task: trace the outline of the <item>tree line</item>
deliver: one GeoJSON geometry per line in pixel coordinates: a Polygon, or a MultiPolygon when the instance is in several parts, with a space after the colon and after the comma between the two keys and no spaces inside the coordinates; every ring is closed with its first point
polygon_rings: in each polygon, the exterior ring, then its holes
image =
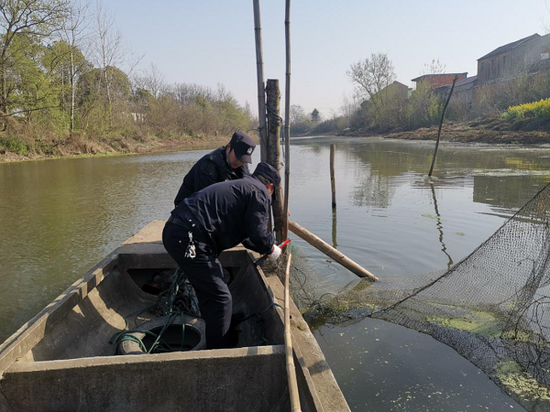
{"type": "MultiPolygon", "coordinates": [[[[411,130],[438,124],[445,100],[441,94],[436,94],[428,82],[418,81],[416,88],[408,93],[393,84],[396,79],[394,67],[387,54],[377,53],[350,65],[347,75],[355,88],[355,93],[352,98],[345,98],[338,114],[319,122],[311,122],[307,117],[299,116],[297,125],[290,125],[295,134],[335,133],[348,130],[367,130],[377,132],[393,130],[411,130]]],[[[467,121],[482,117],[499,117],[506,113],[508,107],[528,102],[537,101],[550,96],[550,72],[544,72],[533,75],[527,72],[496,86],[482,87],[476,91],[476,99],[472,102],[466,102],[462,99],[451,98],[446,117],[456,121],[467,121]]],[[[437,60],[433,60],[424,66],[421,74],[445,74],[445,66],[437,60]]]]}
{"type": "Polygon", "coordinates": [[[154,65],[138,75],[135,69],[141,58],[135,56],[123,46],[122,36],[116,29],[113,18],[107,15],[100,1],[92,7],[89,3],[65,0],[0,0],[0,130],[0,148],[24,154],[30,151],[46,152],[55,146],[72,141],[106,141],[123,138],[140,139],[163,139],[228,135],[237,130],[251,130],[254,119],[248,104],[243,108],[223,85],[218,85],[217,89],[190,83],[167,84],[154,65]]]}

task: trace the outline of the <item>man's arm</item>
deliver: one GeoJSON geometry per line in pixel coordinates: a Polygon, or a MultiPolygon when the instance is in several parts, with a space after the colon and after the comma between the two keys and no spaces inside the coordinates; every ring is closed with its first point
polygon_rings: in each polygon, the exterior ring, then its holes
{"type": "Polygon", "coordinates": [[[256,193],[249,202],[246,212],[245,221],[246,232],[249,238],[242,242],[244,246],[262,254],[271,252],[275,240],[273,234],[268,231],[268,222],[270,207],[270,201],[263,198],[256,193]]]}
{"type": "Polygon", "coordinates": [[[217,167],[213,162],[209,161],[203,161],[199,166],[195,172],[193,184],[193,189],[195,193],[215,183],[219,183],[219,175],[217,167]]]}

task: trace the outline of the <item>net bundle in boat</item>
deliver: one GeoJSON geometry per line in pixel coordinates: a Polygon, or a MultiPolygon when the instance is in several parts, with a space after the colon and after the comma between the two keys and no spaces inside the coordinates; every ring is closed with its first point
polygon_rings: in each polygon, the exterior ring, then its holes
{"type": "MultiPolygon", "coordinates": [[[[529,410],[550,410],[550,185],[547,185],[487,240],[468,256],[447,271],[420,276],[406,284],[404,280],[369,284],[362,281],[350,291],[340,295],[332,304],[341,310],[335,310],[332,321],[347,317],[373,317],[402,325],[430,335],[453,348],[489,375],[492,379],[529,410]]],[[[314,306],[301,308],[313,317],[319,314],[317,301],[314,306]]]]}

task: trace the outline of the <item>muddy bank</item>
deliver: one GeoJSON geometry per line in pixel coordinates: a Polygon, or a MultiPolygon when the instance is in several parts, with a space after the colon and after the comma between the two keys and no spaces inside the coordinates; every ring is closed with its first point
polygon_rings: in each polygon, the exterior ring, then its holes
{"type": "MultiPolygon", "coordinates": [[[[550,144],[550,123],[531,120],[516,122],[504,119],[497,119],[493,118],[462,123],[454,122],[444,122],[440,140],[451,142],[476,143],[501,144],[518,144],[533,145],[550,144]]],[[[369,130],[359,130],[339,133],[342,136],[355,136],[359,137],[378,136],[386,138],[410,140],[436,140],[438,131],[438,125],[429,127],[412,130],[393,130],[384,132],[369,130]]]]}
{"type": "Polygon", "coordinates": [[[68,157],[95,156],[100,156],[130,154],[139,154],[185,150],[196,150],[214,148],[229,143],[230,136],[197,137],[193,138],[187,137],[168,139],[160,139],[145,137],[132,138],[122,137],[95,140],[91,139],[85,139],[77,136],[60,142],[47,142],[35,148],[31,147],[26,153],[17,153],[10,150],[0,144],[0,163],[68,157]]]}

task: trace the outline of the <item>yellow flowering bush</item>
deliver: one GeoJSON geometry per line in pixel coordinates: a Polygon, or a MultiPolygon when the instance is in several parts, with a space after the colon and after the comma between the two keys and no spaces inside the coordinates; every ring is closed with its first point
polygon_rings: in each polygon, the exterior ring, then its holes
{"type": "Polygon", "coordinates": [[[542,99],[536,102],[526,103],[519,105],[509,107],[505,115],[506,118],[524,119],[526,113],[531,112],[533,113],[535,118],[541,118],[550,119],[550,98],[546,99],[542,99]]]}

